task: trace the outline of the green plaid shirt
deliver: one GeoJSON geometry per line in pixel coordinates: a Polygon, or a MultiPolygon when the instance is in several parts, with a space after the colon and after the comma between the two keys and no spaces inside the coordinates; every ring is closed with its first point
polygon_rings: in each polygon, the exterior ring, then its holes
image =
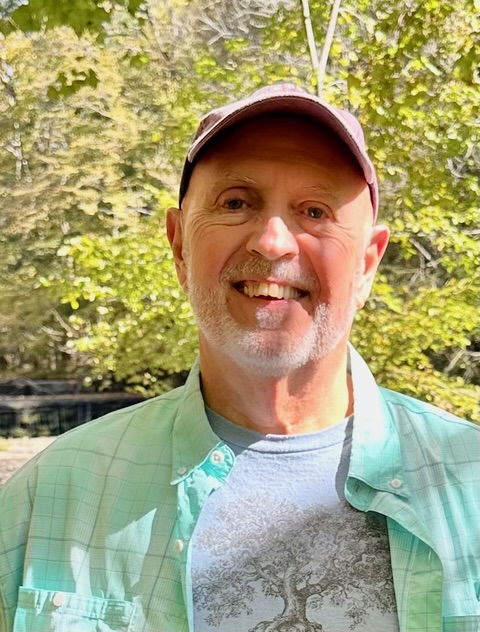
{"type": "MultiPolygon", "coordinates": [[[[0,493],[0,632],[185,632],[193,630],[190,539],[206,498],[223,484],[234,464],[234,455],[210,430],[199,385],[199,367],[196,363],[185,386],[160,397],[114,413],[65,434],[18,472],[0,493]]],[[[418,401],[377,387],[363,360],[352,349],[351,362],[355,396],[355,415],[351,461],[346,487],[346,499],[361,511],[375,511],[387,516],[394,579],[401,632],[480,632],[480,428],[418,401]]]]}

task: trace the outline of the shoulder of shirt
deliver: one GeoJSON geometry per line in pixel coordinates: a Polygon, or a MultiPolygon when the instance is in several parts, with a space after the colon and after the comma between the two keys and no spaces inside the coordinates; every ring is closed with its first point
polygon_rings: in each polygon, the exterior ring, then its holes
{"type": "Polygon", "coordinates": [[[143,431],[148,431],[151,427],[155,429],[166,429],[169,419],[174,420],[177,410],[177,403],[182,399],[184,391],[184,385],[159,396],[116,410],[73,429],[60,436],[55,443],[74,441],[81,435],[95,433],[109,434],[114,431],[117,437],[118,430],[127,425],[140,424],[143,431]]]}
{"type": "MultiPolygon", "coordinates": [[[[180,402],[184,396],[184,385],[166,393],[133,405],[116,410],[72,429],[61,435],[48,447],[34,457],[13,476],[11,481],[18,477],[27,476],[39,467],[50,464],[52,460],[57,462],[61,453],[80,450],[96,452],[102,460],[109,460],[115,457],[122,442],[131,442],[131,438],[137,433],[141,433],[144,437],[148,438],[138,450],[144,457],[146,448],[152,451],[158,450],[160,445],[164,445],[171,440],[175,420],[180,402]]],[[[129,448],[134,459],[135,446],[131,444],[129,448]]],[[[68,465],[68,460],[62,459],[62,467],[68,465]]],[[[10,480],[5,486],[9,486],[10,480]]]]}
{"type": "Polygon", "coordinates": [[[462,426],[469,429],[474,433],[480,433],[480,426],[469,420],[463,419],[440,408],[434,405],[389,389],[382,387],[378,387],[384,403],[388,408],[394,419],[402,420],[409,419],[417,423],[421,423],[432,426],[432,430],[441,431],[447,431],[462,426]]]}

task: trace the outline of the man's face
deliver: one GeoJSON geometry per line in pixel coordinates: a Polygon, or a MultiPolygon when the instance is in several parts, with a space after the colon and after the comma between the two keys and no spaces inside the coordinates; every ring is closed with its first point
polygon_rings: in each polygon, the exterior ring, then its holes
{"type": "Polygon", "coordinates": [[[327,132],[312,122],[294,116],[270,116],[245,122],[226,133],[200,157],[194,169],[181,211],[171,211],[168,224],[180,282],[189,295],[199,328],[201,347],[222,354],[258,375],[279,376],[326,356],[347,340],[356,309],[362,306],[368,294],[376,267],[386,244],[387,232],[378,257],[372,261],[372,230],[372,209],[368,187],[349,153],[327,132]]]}

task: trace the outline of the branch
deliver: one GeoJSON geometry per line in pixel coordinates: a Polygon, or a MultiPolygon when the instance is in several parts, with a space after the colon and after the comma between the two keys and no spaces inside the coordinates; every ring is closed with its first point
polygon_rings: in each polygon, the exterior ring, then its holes
{"type": "Polygon", "coordinates": [[[325,75],[326,67],[336,25],[341,2],[341,0],[334,0],[334,4],[330,18],[325,41],[322,52],[318,68],[317,78],[318,82],[318,95],[320,96],[322,91],[325,75]]]}
{"type": "Polygon", "coordinates": [[[275,575],[271,575],[265,570],[261,566],[258,560],[250,562],[254,568],[256,573],[260,578],[265,580],[267,583],[272,584],[278,589],[278,585],[279,579],[275,575]]]}
{"type": "Polygon", "coordinates": [[[416,240],[412,237],[410,239],[411,242],[415,247],[425,258],[425,259],[429,261],[429,265],[436,267],[438,266],[438,261],[434,259],[432,255],[423,247],[421,243],[416,240]]]}
{"type": "Polygon", "coordinates": [[[63,333],[51,328],[52,327],[45,326],[40,327],[40,331],[48,335],[52,339],[57,341],[61,340],[64,336],[64,334],[63,333]]]}
{"type": "Polygon", "coordinates": [[[305,25],[307,38],[312,64],[313,69],[318,76],[319,61],[318,57],[317,50],[314,33],[312,25],[311,18],[309,3],[309,0],[302,0],[303,12],[304,17],[305,21],[305,25]]]}
{"type": "Polygon", "coordinates": [[[317,90],[318,96],[321,96],[325,75],[326,67],[333,38],[337,21],[341,0],[334,0],[332,11],[321,56],[319,61],[317,52],[317,48],[312,24],[309,4],[309,0],[302,0],[302,5],[308,44],[313,68],[317,76],[317,90]]]}
{"type": "Polygon", "coordinates": [[[56,309],[52,309],[51,312],[55,319],[62,327],[66,332],[73,334],[75,333],[74,331],[66,322],[60,315],[56,309]]]}
{"type": "MultiPolygon", "coordinates": [[[[447,366],[444,371],[447,375],[451,373],[455,367],[462,358],[465,358],[468,363],[475,364],[480,362],[480,352],[470,351],[462,349],[456,353],[447,366]]],[[[468,367],[467,370],[468,373],[468,367]]]]}
{"type": "Polygon", "coordinates": [[[444,371],[447,376],[453,369],[454,369],[456,365],[461,359],[465,354],[465,350],[461,349],[456,353],[447,366],[444,371]]]}

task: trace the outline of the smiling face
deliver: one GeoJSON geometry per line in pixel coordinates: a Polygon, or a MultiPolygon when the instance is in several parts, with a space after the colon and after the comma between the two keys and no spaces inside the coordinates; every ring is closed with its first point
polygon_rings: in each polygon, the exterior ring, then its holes
{"type": "Polygon", "coordinates": [[[372,209],[368,187],[348,151],[329,133],[313,122],[289,115],[260,116],[234,127],[211,144],[195,165],[181,211],[171,209],[168,218],[168,229],[180,282],[189,295],[199,328],[201,351],[227,355],[233,362],[261,375],[280,376],[326,356],[347,340],[355,312],[367,298],[376,268],[386,245],[389,231],[382,227],[372,228],[372,209]]]}

